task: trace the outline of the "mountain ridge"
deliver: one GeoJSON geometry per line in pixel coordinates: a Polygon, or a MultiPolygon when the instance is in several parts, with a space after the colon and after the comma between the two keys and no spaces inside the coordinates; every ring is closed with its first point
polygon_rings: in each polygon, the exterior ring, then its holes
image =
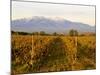
{"type": "Polygon", "coordinates": [[[74,29],[80,32],[95,32],[95,26],[90,26],[90,25],[79,22],[73,22],[69,20],[64,19],[60,18],[62,19],[58,18],[57,20],[57,18],[55,19],[44,17],[37,16],[30,18],[26,18],[14,20],[11,21],[11,30],[16,31],[31,32],[35,32],[44,31],[48,33],[58,32],[59,33],[65,33],[69,31],[70,29],[74,29]]]}

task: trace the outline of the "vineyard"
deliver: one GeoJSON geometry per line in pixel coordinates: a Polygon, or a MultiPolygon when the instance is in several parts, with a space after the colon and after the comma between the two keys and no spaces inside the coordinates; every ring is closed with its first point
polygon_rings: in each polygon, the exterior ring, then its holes
{"type": "Polygon", "coordinates": [[[12,66],[12,73],[13,75],[17,74],[28,73],[46,72],[63,71],[83,70],[88,70],[97,68],[96,67],[96,40],[95,36],[80,36],[76,37],[66,36],[49,36],[27,35],[12,35],[11,45],[12,47],[12,66]]]}

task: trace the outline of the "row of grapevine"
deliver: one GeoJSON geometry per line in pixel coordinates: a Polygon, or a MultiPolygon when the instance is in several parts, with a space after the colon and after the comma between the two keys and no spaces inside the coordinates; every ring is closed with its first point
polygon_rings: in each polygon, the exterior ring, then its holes
{"type": "Polygon", "coordinates": [[[80,37],[60,36],[50,36],[30,35],[12,35],[12,73],[14,74],[35,72],[43,72],[60,71],[78,70],[90,69],[94,69],[95,67],[95,53],[96,55],[95,48],[96,43],[95,41],[95,37],[93,36],[88,37],[84,36],[80,37]]]}
{"type": "Polygon", "coordinates": [[[28,60],[32,59],[29,57],[31,57],[30,52],[32,49],[32,41],[31,43],[32,37],[28,35],[27,36],[17,35],[13,35],[11,41],[12,41],[11,45],[12,43],[11,48],[12,52],[11,50],[12,63],[12,67],[10,68],[12,68],[12,72],[14,73],[18,73],[17,72],[19,73],[28,71],[27,70],[28,64],[28,60]]]}
{"type": "Polygon", "coordinates": [[[82,63],[83,67],[83,69],[95,69],[96,67],[96,37],[94,36],[85,37],[87,36],[83,37],[78,37],[78,43],[77,41],[78,45],[77,50],[78,51],[77,55],[78,61],[80,61],[82,63]]]}
{"type": "Polygon", "coordinates": [[[69,63],[72,67],[71,68],[71,70],[82,70],[91,69],[95,69],[96,67],[96,58],[95,60],[96,56],[96,41],[95,36],[87,36],[89,37],[85,36],[83,37],[62,37],[62,38],[66,44],[68,56],[69,56],[68,61],[69,59],[69,63]]]}

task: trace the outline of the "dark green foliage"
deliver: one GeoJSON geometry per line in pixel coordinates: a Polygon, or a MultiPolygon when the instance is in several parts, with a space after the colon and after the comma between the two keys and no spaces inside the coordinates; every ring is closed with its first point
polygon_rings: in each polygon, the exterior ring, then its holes
{"type": "Polygon", "coordinates": [[[25,32],[19,32],[11,31],[12,34],[19,35],[31,35],[31,33],[25,32]]]}
{"type": "Polygon", "coordinates": [[[69,35],[72,36],[78,36],[78,31],[77,30],[73,30],[73,29],[69,31],[69,35]]]}
{"type": "Polygon", "coordinates": [[[58,35],[55,31],[53,34],[54,36],[58,35]]]}

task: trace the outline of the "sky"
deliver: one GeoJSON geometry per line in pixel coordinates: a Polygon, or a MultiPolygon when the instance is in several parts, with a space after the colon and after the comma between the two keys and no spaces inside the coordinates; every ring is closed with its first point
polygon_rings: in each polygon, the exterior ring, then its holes
{"type": "Polygon", "coordinates": [[[78,5],[69,5],[65,4],[67,5],[59,4],[52,4],[42,3],[26,2],[20,2],[12,1],[12,20],[24,18],[32,18],[34,16],[41,16],[48,17],[54,19],[59,19],[57,18],[62,19],[64,19],[69,20],[75,22],[79,22],[91,25],[91,26],[95,26],[95,7],[93,6],[84,6],[80,5],[82,6],[78,5]]]}

